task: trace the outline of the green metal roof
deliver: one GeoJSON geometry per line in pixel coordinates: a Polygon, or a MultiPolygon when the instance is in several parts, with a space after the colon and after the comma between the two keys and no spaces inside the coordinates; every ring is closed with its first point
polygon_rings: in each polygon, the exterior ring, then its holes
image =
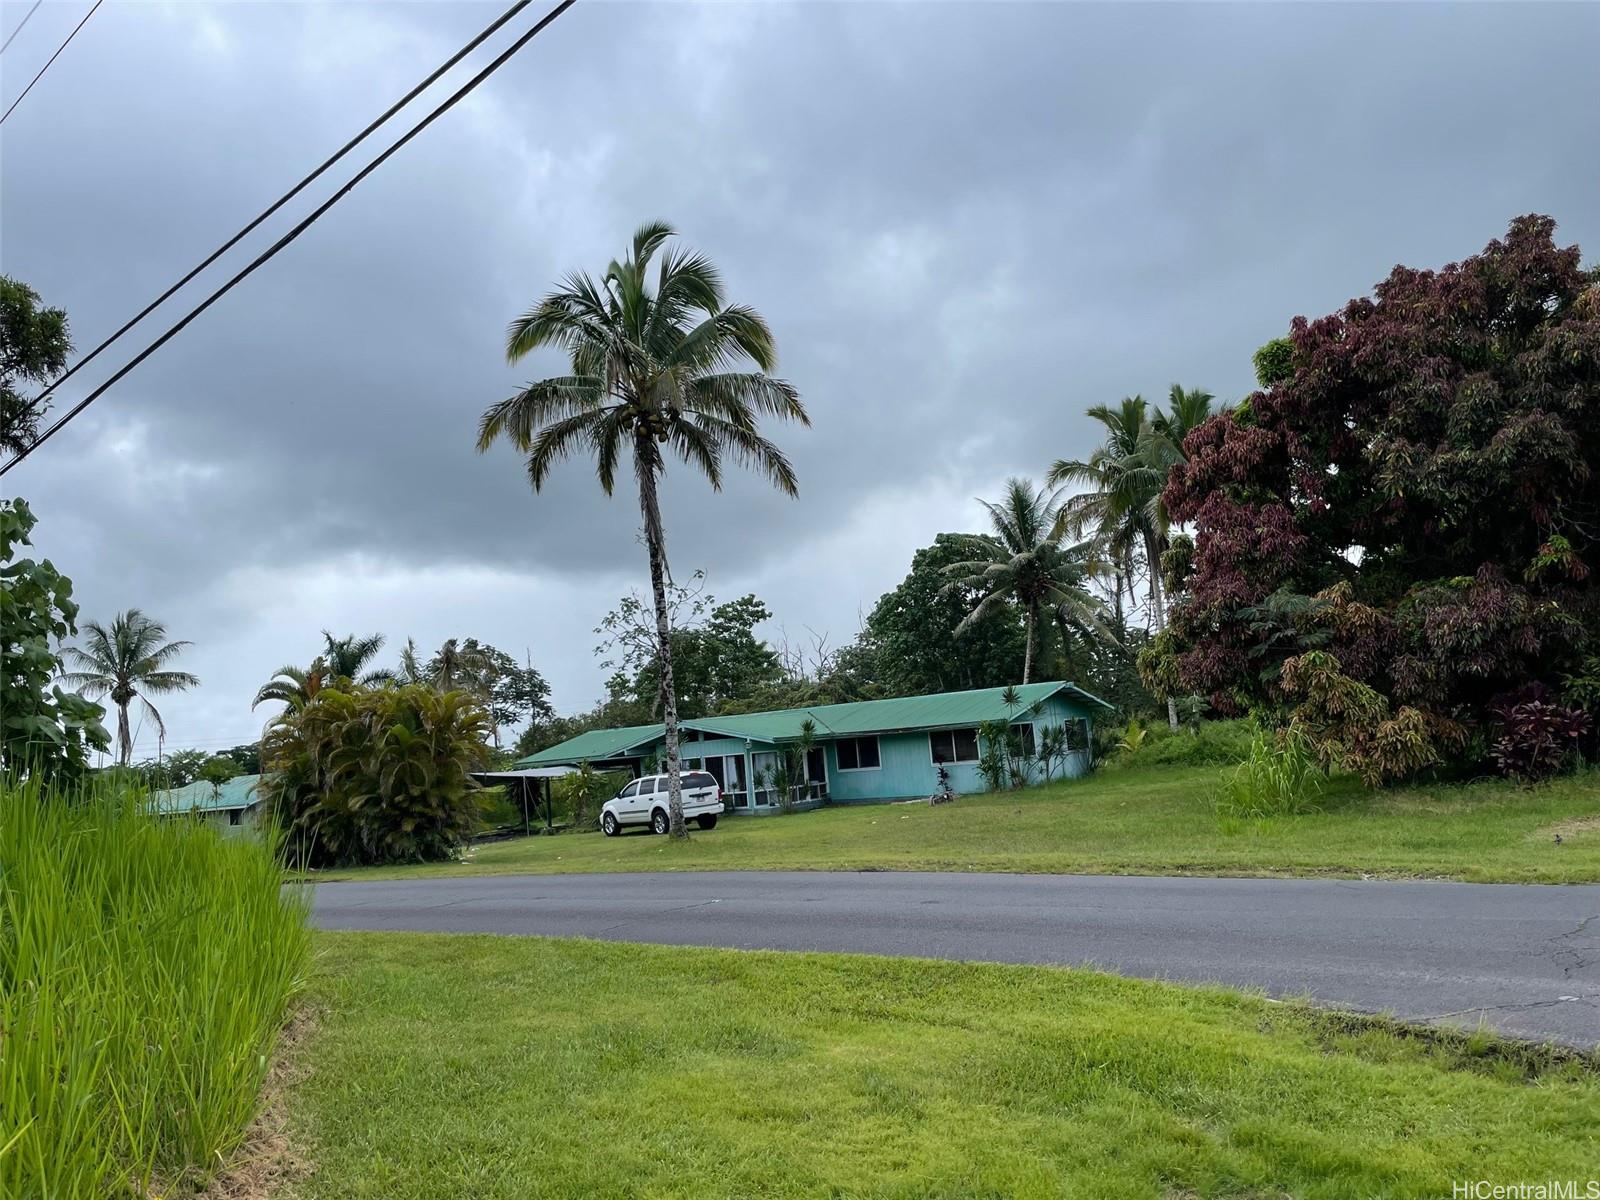
{"type": "Polygon", "coordinates": [[[1020,718],[1030,709],[1064,690],[1089,703],[1108,705],[1069,683],[1050,682],[1016,686],[1017,703],[1008,707],[1003,700],[1007,688],[993,688],[727,716],[705,718],[683,722],[685,727],[724,735],[771,742],[792,740],[801,736],[801,725],[810,718],[819,737],[972,726],[988,721],[1020,718]]]}
{"type": "Polygon", "coordinates": [[[653,742],[664,735],[664,724],[656,724],[587,731],[573,738],[520,759],[513,764],[517,768],[557,765],[586,761],[600,761],[615,757],[630,749],[653,742]]]}
{"type": "Polygon", "coordinates": [[[169,815],[188,812],[215,812],[246,808],[258,802],[255,790],[261,778],[259,774],[237,776],[215,789],[209,782],[197,781],[180,788],[152,792],[149,800],[150,810],[163,815],[169,815]]]}
{"type": "MultiPolygon", "coordinates": [[[[685,720],[680,728],[770,743],[798,739],[805,720],[813,721],[818,738],[911,730],[974,726],[986,721],[1015,719],[1057,694],[1108,709],[1112,706],[1068,682],[1048,682],[1017,686],[1017,703],[1008,707],[1004,702],[1005,687],[685,720]]],[[[517,768],[606,759],[649,744],[663,736],[664,726],[656,724],[619,729],[590,731],[518,761],[517,768]]]]}

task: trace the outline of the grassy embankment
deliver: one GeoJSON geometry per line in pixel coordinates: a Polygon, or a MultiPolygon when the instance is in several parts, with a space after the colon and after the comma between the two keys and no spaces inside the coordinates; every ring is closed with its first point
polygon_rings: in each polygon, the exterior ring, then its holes
{"type": "Polygon", "coordinates": [[[533,1197],[1264,1197],[1448,1197],[1453,1180],[1589,1179],[1600,1156],[1600,1074],[1591,1063],[1480,1037],[1417,1032],[1230,992],[1136,981],[1076,970],[454,935],[325,934],[312,993],[324,1014],[305,1056],[311,1073],[291,1094],[297,1150],[315,1166],[292,1190],[301,1200],[490,1200],[533,1197]]]}

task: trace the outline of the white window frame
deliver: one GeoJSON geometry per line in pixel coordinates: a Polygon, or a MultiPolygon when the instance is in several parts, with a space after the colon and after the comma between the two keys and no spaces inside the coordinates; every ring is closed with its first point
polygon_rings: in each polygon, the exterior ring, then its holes
{"type": "MultiPolygon", "coordinates": [[[[860,735],[835,740],[835,753],[834,757],[836,766],[840,772],[877,771],[882,770],[882,762],[881,743],[879,735],[860,735]],[[856,742],[872,740],[877,751],[877,765],[869,766],[846,767],[840,762],[838,752],[839,744],[846,740],[856,742]]],[[[859,762],[859,753],[857,757],[859,762]]]]}
{"type": "Polygon", "coordinates": [[[981,760],[981,746],[978,728],[974,726],[928,731],[929,762],[933,765],[938,766],[973,765],[981,760]],[[956,753],[954,735],[961,732],[971,732],[974,740],[974,757],[967,759],[952,758],[943,763],[934,756],[932,740],[937,735],[949,735],[952,740],[952,756],[956,753]]]}

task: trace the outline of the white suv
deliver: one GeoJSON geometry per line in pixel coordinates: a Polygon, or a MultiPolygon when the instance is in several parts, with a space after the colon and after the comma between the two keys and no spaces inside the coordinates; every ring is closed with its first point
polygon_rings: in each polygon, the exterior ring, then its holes
{"type": "MultiPolygon", "coordinates": [[[[667,834],[670,824],[668,805],[669,775],[661,774],[642,777],[626,785],[617,796],[604,804],[601,813],[601,828],[607,836],[617,836],[625,825],[646,825],[656,834],[667,834]]],[[[683,814],[686,821],[693,820],[704,830],[713,829],[724,807],[720,788],[712,775],[702,771],[680,772],[683,814]]]]}

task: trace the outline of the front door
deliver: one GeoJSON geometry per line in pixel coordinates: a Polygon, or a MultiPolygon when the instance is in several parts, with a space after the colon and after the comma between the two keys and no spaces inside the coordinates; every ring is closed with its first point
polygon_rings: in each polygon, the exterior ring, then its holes
{"type": "Polygon", "coordinates": [[[826,755],[823,746],[814,746],[807,752],[804,767],[807,783],[807,794],[809,798],[820,799],[827,795],[826,755]]]}

